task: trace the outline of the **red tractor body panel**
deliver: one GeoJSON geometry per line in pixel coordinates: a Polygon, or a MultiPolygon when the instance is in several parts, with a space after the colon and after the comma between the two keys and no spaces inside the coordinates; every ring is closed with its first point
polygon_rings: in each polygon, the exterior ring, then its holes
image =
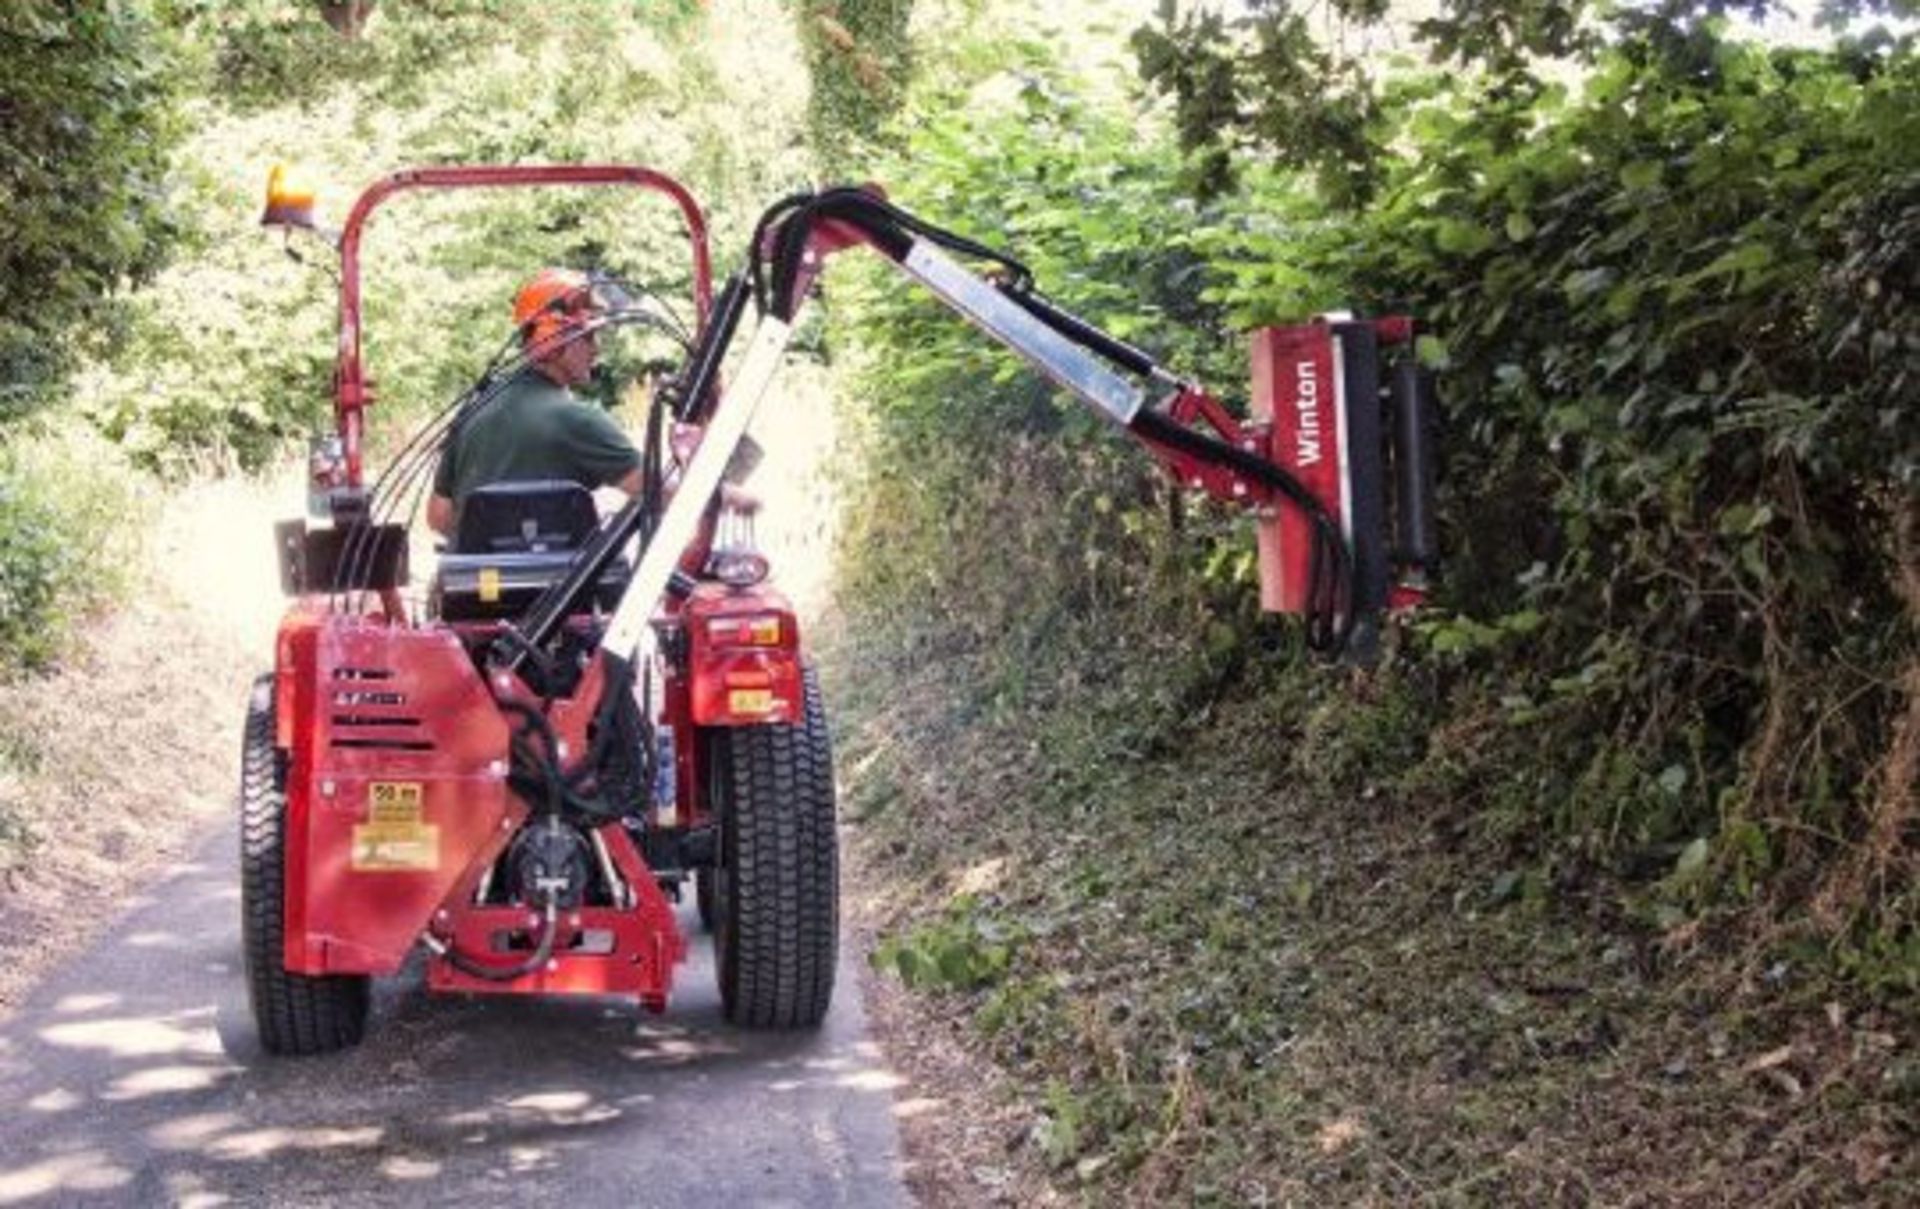
{"type": "MultiPolygon", "coordinates": [[[[275,690],[288,743],[284,962],[290,972],[310,975],[395,974],[423,933],[509,965],[539,921],[523,907],[481,904],[479,886],[530,812],[508,785],[509,725],[456,631],[446,626],[414,628],[328,610],[316,599],[291,610],[281,627],[275,690]]],[[[629,994],[653,1009],[663,1008],[685,946],[670,904],[623,826],[609,823],[597,835],[633,897],[627,907],[581,907],[562,916],[553,958],[543,968],[506,981],[477,978],[436,957],[428,965],[429,989],[510,993],[629,994]]],[[[571,698],[554,702],[549,717],[562,749],[581,752],[603,686],[597,662],[571,698]]],[[[534,701],[510,678],[502,696],[534,701]]]]}
{"type": "Polygon", "coordinates": [[[457,636],[447,629],[398,627],[351,614],[298,609],[282,624],[277,682],[282,724],[289,727],[286,836],[287,854],[285,959],[288,970],[307,974],[397,972],[431,917],[472,868],[488,866],[526,811],[507,791],[508,728],[457,636]]]}
{"type": "MultiPolygon", "coordinates": [[[[1347,418],[1343,383],[1337,373],[1336,346],[1331,329],[1323,324],[1263,328],[1254,334],[1252,361],[1252,408],[1257,421],[1271,424],[1271,459],[1289,470],[1327,509],[1347,534],[1351,535],[1347,418]]],[[[1263,609],[1301,614],[1308,609],[1310,520],[1299,509],[1282,509],[1261,520],[1256,530],[1263,609]]]]}

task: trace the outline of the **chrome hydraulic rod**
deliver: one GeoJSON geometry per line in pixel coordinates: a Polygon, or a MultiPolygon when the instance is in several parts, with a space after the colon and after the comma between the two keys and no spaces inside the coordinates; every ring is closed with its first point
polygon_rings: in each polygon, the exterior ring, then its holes
{"type": "Polygon", "coordinates": [[[1059,386],[1087,402],[1107,418],[1125,427],[1131,425],[1145,402],[1144,390],[1107,367],[1086,349],[1050,327],[929,242],[916,237],[903,257],[892,262],[902,273],[918,281],[974,326],[1010,349],[1059,386]]]}
{"type": "Polygon", "coordinates": [[[720,485],[728,465],[780,363],[793,329],[790,324],[768,315],[761,318],[745,354],[739,374],[725,394],[705,428],[702,439],[668,503],[609,622],[601,646],[607,654],[630,661],[636,660],[650,620],[659,607],[677,565],[698,533],[702,516],[720,485]]]}

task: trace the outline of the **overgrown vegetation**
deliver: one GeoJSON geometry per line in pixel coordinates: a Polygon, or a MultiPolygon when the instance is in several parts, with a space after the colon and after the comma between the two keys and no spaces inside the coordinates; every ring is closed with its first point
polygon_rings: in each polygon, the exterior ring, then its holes
{"type": "Polygon", "coordinates": [[[181,133],[176,107],[178,85],[167,32],[138,5],[118,4],[74,6],[49,0],[23,0],[0,11],[0,74],[7,82],[0,104],[0,205],[0,288],[10,300],[0,324],[0,426],[50,403],[81,356],[110,347],[116,336],[113,295],[126,284],[147,280],[163,264],[179,220],[165,186],[169,150],[181,133]]]}
{"type": "Polygon", "coordinates": [[[864,171],[870,151],[885,137],[889,119],[900,106],[913,63],[909,28],[913,7],[912,0],[800,0],[795,6],[810,84],[805,131],[817,166],[834,182],[864,171]]]}
{"type": "Polygon", "coordinates": [[[1219,386],[1245,375],[1236,330],[1345,304],[1421,316],[1446,400],[1445,586],[1435,607],[1364,673],[1310,667],[1284,632],[1253,619],[1244,530],[1208,509],[1173,503],[1140,458],[934,310],[885,296],[859,302],[855,341],[872,454],[851,518],[842,599],[854,613],[862,813],[918,876],[955,862],[1005,861],[998,911],[1041,927],[979,1004],[1020,1005],[1001,1056],[1051,1073],[1080,1177],[1168,1194],[1347,1196],[1362,1188],[1526,1200],[1634,1189],[1626,1147],[1561,1130],[1566,1119],[1703,1155],[1722,1143],[1733,1104],[1790,1139],[1791,1178],[1753,1152],[1656,1185],[1672,1195],[1736,1198],[1774,1178],[1885,1195],[1913,1121],[1900,1062],[1878,1045],[1905,1029],[1920,974],[1915,832],[1916,532],[1920,479],[1914,241],[1920,83],[1909,46],[1883,38],[1824,51],[1766,48],[1679,9],[1597,25],[1561,5],[1456,10],[1425,38],[1453,68],[1375,76],[1315,48],[1296,12],[1254,4],[1242,43],[1222,20],[1169,18],[1136,38],[1148,77],[1180,95],[1174,121],[1075,104],[1073,82],[1020,62],[1024,85],[924,95],[889,181],[907,204],[1025,255],[1059,298],[1219,386]],[[1540,1143],[1489,1182],[1455,1183],[1500,1158],[1518,1131],[1540,1143]],[[1574,1113],[1591,1079],[1620,1089],[1574,1113]],[[1673,1096],[1633,1090],[1646,1077],[1675,1080],[1673,1096]],[[1354,1021],[1395,1036],[1369,1051],[1354,1021]],[[1876,1140],[1843,1161],[1848,1131],[1876,1140]]]}
{"type": "Polygon", "coordinates": [[[100,439],[69,431],[60,437],[0,451],[0,654],[28,669],[42,668],[63,652],[88,610],[114,598],[125,582],[126,561],[138,544],[134,490],[120,477],[125,465],[100,439]]]}

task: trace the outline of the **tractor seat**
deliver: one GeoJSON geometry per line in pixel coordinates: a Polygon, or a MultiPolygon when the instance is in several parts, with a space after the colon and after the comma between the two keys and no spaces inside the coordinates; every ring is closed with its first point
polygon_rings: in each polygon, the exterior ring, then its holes
{"type": "MultiPolygon", "coordinates": [[[[452,547],[440,555],[431,592],[438,617],[451,621],[494,620],[516,616],[568,572],[576,554],[598,527],[599,519],[590,492],[578,483],[561,480],[502,482],[477,489],[464,500],[452,547]]],[[[602,608],[614,607],[630,576],[631,566],[623,557],[608,566],[591,598],[602,608]]]]}

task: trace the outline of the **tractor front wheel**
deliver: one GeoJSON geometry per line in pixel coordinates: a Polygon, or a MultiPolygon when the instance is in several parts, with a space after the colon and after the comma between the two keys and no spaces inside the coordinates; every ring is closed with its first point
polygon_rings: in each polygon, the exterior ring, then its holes
{"type": "Polygon", "coordinates": [[[833,773],[826,720],[814,671],[809,667],[804,676],[804,716],[800,723],[710,730],[709,775],[721,833],[721,862],[712,872],[716,961],[724,1013],[731,1022],[748,1028],[798,1028],[818,1025],[829,1007],[836,973],[838,926],[838,860],[833,773]]]}
{"type": "Polygon", "coordinates": [[[284,962],[285,761],[275,746],[273,676],[264,674],[254,682],[245,728],[240,799],[243,952],[252,1011],[261,1043],[270,1054],[311,1055],[335,1051],[356,1044],[363,1035],[370,1002],[370,977],[363,975],[308,976],[287,972],[284,962]]]}

